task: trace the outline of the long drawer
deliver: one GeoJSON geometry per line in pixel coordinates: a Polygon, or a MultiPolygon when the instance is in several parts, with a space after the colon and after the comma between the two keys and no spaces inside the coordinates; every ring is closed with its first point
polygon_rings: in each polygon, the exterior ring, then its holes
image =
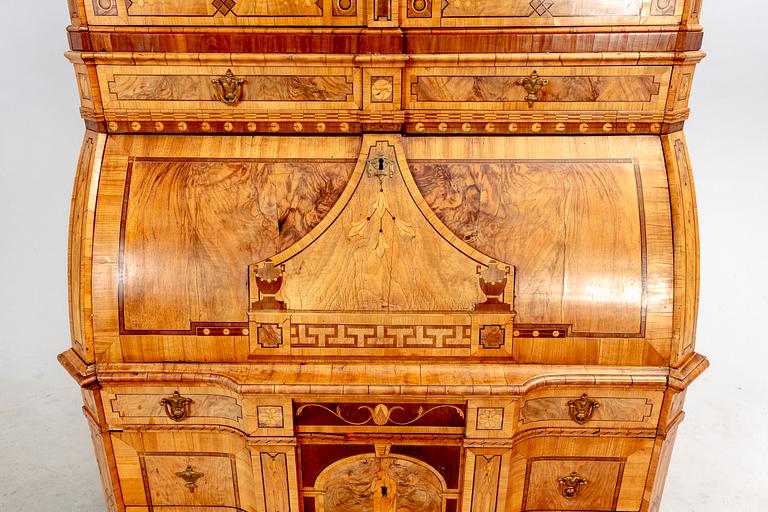
{"type": "Polygon", "coordinates": [[[388,55],[384,56],[247,54],[105,54],[69,53],[78,75],[84,117],[112,133],[356,133],[370,131],[404,131],[408,133],[508,134],[525,133],[633,134],[670,132],[687,118],[690,82],[701,52],[648,54],[588,54],[388,55]]]}
{"type": "MultiPolygon", "coordinates": [[[[289,435],[295,432],[345,432],[368,431],[374,423],[356,423],[366,415],[355,409],[355,403],[332,395],[321,400],[300,396],[263,396],[240,392],[229,386],[197,384],[170,383],[137,385],[123,384],[106,386],[101,392],[106,420],[111,429],[162,428],[168,427],[189,428],[205,425],[217,425],[249,435],[289,435]],[[337,417],[322,415],[334,411],[337,417]]],[[[429,411],[446,408],[459,413],[449,424],[423,424],[416,432],[433,431],[432,427],[440,427],[436,432],[476,436],[480,434],[510,439],[522,440],[556,432],[577,432],[582,428],[585,436],[621,430],[644,436],[657,428],[664,398],[664,389],[657,387],[619,386],[553,386],[537,387],[520,395],[488,402],[482,399],[454,400],[447,404],[439,401],[426,405],[422,402],[420,412],[415,412],[415,406],[385,400],[387,408],[402,409],[399,417],[427,415],[429,411]]],[[[368,404],[372,411],[377,404],[368,404]]]]}
{"type": "Polygon", "coordinates": [[[533,391],[525,395],[521,402],[518,427],[520,431],[547,428],[575,428],[582,427],[590,429],[622,428],[629,429],[656,428],[664,395],[662,390],[630,389],[612,388],[608,389],[577,387],[573,386],[533,391]]]}

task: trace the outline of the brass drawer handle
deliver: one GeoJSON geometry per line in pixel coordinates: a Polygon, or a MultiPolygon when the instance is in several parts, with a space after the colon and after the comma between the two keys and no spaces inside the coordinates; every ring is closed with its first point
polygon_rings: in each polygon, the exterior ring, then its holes
{"type": "Polygon", "coordinates": [[[527,93],[526,100],[529,104],[529,108],[532,108],[535,102],[539,100],[538,94],[543,87],[547,85],[549,81],[545,79],[541,79],[537,73],[537,71],[533,71],[531,75],[528,77],[517,80],[517,84],[523,87],[527,93]]]}
{"type": "Polygon", "coordinates": [[[165,407],[165,411],[169,418],[176,422],[180,422],[187,418],[189,414],[190,404],[194,401],[191,399],[183,396],[176,390],[173,395],[160,400],[160,404],[165,407]]]}
{"type": "Polygon", "coordinates": [[[591,399],[584,393],[579,399],[571,400],[567,402],[569,409],[569,413],[572,420],[579,424],[585,424],[591,420],[594,412],[601,405],[596,401],[591,399]]]}
{"type": "Polygon", "coordinates": [[[216,89],[216,95],[219,100],[228,105],[232,106],[239,102],[241,98],[242,89],[242,85],[246,80],[243,78],[235,76],[229,68],[224,75],[220,77],[210,80],[216,89]]]}
{"type": "Polygon", "coordinates": [[[191,466],[187,466],[187,468],[183,471],[175,473],[178,477],[185,481],[185,486],[189,489],[190,493],[194,493],[194,491],[197,487],[196,481],[204,476],[204,473],[194,470],[191,466]]]}
{"type": "Polygon", "coordinates": [[[570,475],[561,477],[558,480],[563,497],[567,499],[572,499],[577,497],[582,487],[587,485],[588,481],[584,478],[580,476],[574,471],[570,475]]]}

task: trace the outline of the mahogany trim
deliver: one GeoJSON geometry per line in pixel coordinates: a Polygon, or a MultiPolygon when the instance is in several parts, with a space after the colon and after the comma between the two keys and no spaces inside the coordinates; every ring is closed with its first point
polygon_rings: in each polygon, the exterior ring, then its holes
{"type": "Polygon", "coordinates": [[[669,30],[662,27],[627,27],[621,30],[616,27],[548,27],[544,30],[540,28],[422,28],[406,29],[335,28],[167,27],[104,27],[71,25],[67,29],[70,50],[77,51],[114,52],[229,53],[287,53],[354,54],[479,53],[586,53],[615,51],[619,49],[626,52],[672,52],[700,50],[702,46],[703,33],[699,27],[691,27],[687,30],[669,30]]]}

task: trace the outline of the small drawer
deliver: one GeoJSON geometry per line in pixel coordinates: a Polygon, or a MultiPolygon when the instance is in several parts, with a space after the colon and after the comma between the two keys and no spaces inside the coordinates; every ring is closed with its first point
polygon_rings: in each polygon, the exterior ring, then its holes
{"type": "Polygon", "coordinates": [[[258,510],[253,466],[250,451],[245,438],[236,434],[225,432],[126,432],[110,433],[116,469],[119,479],[123,501],[127,510],[258,510]]]}
{"type": "Polygon", "coordinates": [[[538,457],[528,460],[526,480],[527,488],[524,497],[524,511],[555,511],[568,510],[611,511],[616,509],[621,483],[626,464],[622,458],[600,458],[538,457]]]}
{"type": "Polygon", "coordinates": [[[520,430],[536,428],[559,427],[613,428],[656,429],[663,399],[663,391],[643,390],[602,389],[596,388],[573,388],[546,389],[527,394],[522,401],[519,418],[520,430]]]}
{"type": "Polygon", "coordinates": [[[105,406],[105,413],[110,427],[119,428],[128,425],[197,425],[206,424],[225,425],[243,431],[244,415],[241,399],[230,392],[220,389],[204,387],[178,386],[174,387],[121,387],[102,389],[102,395],[105,406]]]}
{"type": "Polygon", "coordinates": [[[538,438],[521,441],[513,450],[510,476],[512,509],[527,512],[582,511],[600,512],[607,511],[638,511],[641,506],[655,439],[624,437],[598,438],[572,436],[538,438]]]}

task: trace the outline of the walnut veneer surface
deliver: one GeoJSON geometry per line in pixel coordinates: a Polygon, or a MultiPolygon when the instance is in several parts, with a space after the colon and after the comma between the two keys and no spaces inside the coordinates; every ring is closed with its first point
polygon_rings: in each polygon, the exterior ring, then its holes
{"type": "Polygon", "coordinates": [[[72,348],[58,358],[81,386],[109,511],[390,512],[658,511],[687,387],[709,364],[694,348],[698,298],[698,235],[695,193],[683,128],[694,69],[702,57],[699,0],[70,0],[69,58],[75,69],[86,130],[74,188],[70,229],[69,271],[72,348]]]}

